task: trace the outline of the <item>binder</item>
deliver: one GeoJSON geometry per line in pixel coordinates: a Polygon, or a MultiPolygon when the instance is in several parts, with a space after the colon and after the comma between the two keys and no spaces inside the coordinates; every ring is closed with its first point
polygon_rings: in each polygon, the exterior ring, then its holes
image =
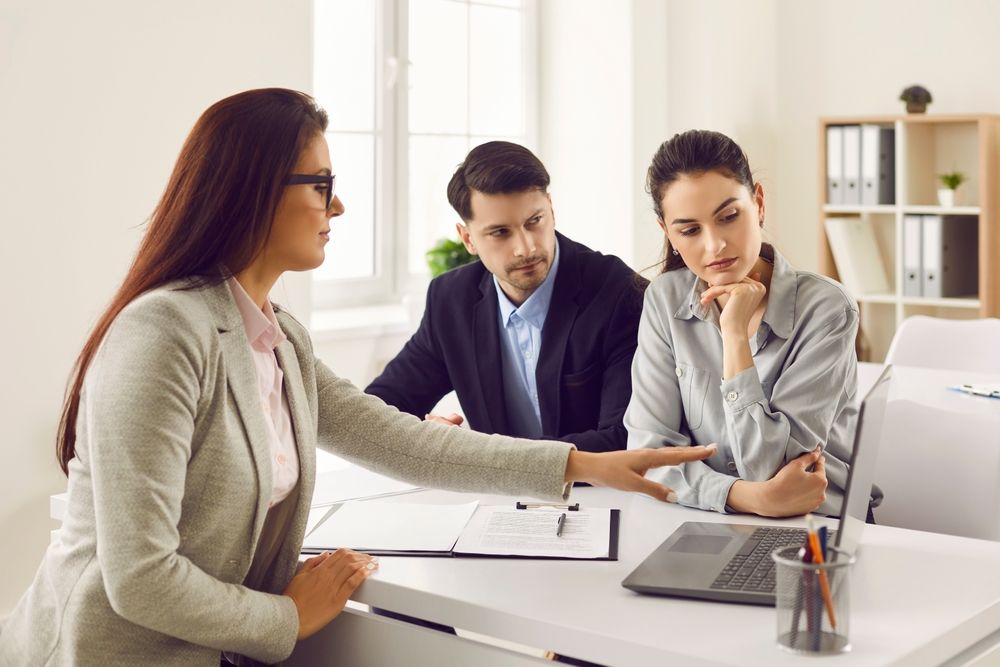
{"type": "Polygon", "coordinates": [[[825,224],[829,244],[841,282],[851,295],[858,296],[868,294],[888,294],[891,290],[885,267],[880,254],[872,223],[859,217],[837,217],[826,219],[825,224]]]}
{"type": "Polygon", "coordinates": [[[923,249],[922,296],[928,298],[942,298],[972,296],[978,294],[978,231],[975,217],[925,215],[922,220],[922,243],[923,249]]]}
{"type": "Polygon", "coordinates": [[[912,297],[918,297],[923,295],[922,284],[923,279],[922,266],[922,217],[918,215],[905,215],[903,221],[903,255],[902,259],[903,271],[903,296],[912,297]]]}
{"type": "Polygon", "coordinates": [[[833,205],[840,205],[844,203],[843,190],[843,128],[839,126],[827,126],[826,131],[827,173],[827,203],[833,205]]]}
{"type": "Polygon", "coordinates": [[[860,183],[861,161],[861,133],[859,125],[848,125],[843,127],[843,205],[858,205],[862,204],[860,183]]]}
{"type": "Polygon", "coordinates": [[[895,200],[894,147],[895,130],[891,127],[867,124],[861,126],[861,205],[893,204],[895,200]]]}
{"type": "Polygon", "coordinates": [[[408,556],[465,556],[544,559],[617,560],[620,525],[620,510],[559,505],[481,505],[477,502],[460,505],[440,505],[369,501],[344,503],[306,536],[301,553],[313,554],[344,547],[375,555],[408,556]]]}

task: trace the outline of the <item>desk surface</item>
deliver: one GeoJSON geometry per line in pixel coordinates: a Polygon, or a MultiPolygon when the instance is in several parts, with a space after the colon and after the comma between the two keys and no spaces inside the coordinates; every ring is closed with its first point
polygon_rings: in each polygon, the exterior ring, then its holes
{"type": "MultiPolygon", "coordinates": [[[[801,521],[771,521],[755,517],[731,517],[660,503],[647,498],[603,489],[578,488],[572,500],[595,506],[619,507],[623,510],[619,562],[577,562],[506,559],[382,557],[380,572],[361,587],[355,597],[357,601],[509,640],[611,665],[668,664],[778,665],[803,663],[806,659],[783,653],[775,646],[775,614],[774,609],[639,595],[620,587],[620,581],[683,521],[728,521],[798,525],[801,521]]],[[[866,528],[852,584],[851,636],[853,652],[824,660],[824,664],[879,665],[941,664],[1000,629],[1000,578],[993,574],[1000,559],[1000,543],[877,526],[866,528]]],[[[427,490],[390,500],[394,502],[463,502],[470,495],[427,490]]],[[[512,498],[486,497],[485,502],[513,502],[512,498]]]]}

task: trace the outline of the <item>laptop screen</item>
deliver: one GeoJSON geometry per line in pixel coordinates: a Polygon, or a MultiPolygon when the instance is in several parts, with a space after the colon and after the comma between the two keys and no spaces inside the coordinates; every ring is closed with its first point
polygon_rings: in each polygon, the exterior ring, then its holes
{"type": "Polygon", "coordinates": [[[840,523],[837,535],[837,547],[851,553],[856,552],[866,520],[883,426],[892,374],[891,365],[887,365],[861,404],[850,465],[850,471],[841,512],[840,523]]]}

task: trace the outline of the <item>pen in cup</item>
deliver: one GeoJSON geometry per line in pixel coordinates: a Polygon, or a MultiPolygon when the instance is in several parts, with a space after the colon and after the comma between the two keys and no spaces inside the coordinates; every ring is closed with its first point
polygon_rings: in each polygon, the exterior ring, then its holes
{"type": "Polygon", "coordinates": [[[566,519],[566,513],[561,513],[557,521],[556,537],[560,537],[562,533],[566,519]]]}

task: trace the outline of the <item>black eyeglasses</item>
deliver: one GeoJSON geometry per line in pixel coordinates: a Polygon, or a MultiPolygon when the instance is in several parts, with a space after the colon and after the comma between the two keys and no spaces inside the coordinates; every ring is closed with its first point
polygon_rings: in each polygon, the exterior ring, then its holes
{"type": "Polygon", "coordinates": [[[335,193],[336,175],[310,174],[291,174],[286,182],[286,185],[297,185],[308,184],[320,186],[315,189],[325,194],[325,210],[329,210],[335,193]]]}

